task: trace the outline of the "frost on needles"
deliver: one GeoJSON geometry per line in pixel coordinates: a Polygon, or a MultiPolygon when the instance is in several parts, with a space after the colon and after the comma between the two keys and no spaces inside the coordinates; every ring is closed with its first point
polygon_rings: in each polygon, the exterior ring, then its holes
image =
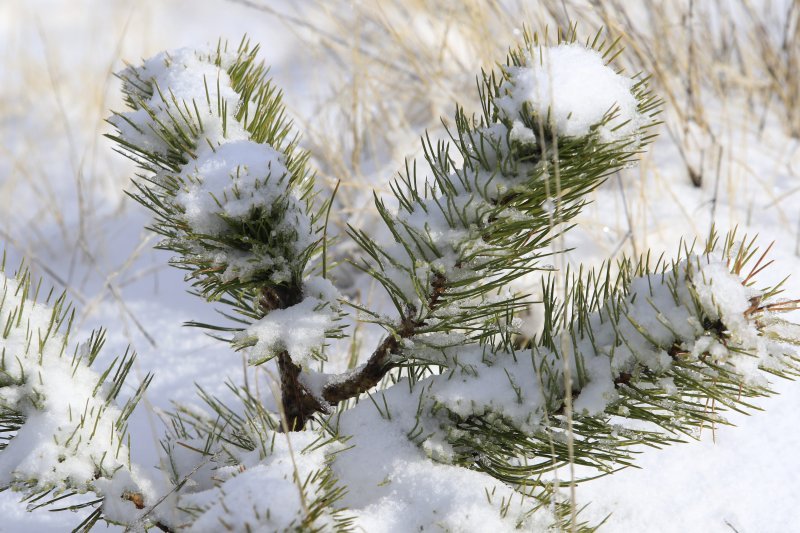
{"type": "Polygon", "coordinates": [[[674,260],[626,259],[591,272],[546,272],[553,241],[568,230],[591,192],[611,174],[631,164],[653,136],[659,105],[643,78],[625,76],[612,64],[619,47],[601,37],[579,44],[572,29],[551,45],[532,35],[509,54],[508,64],[479,78],[480,115],[471,117],[457,107],[448,142],[423,141],[427,169],[423,178],[411,164],[391,184],[394,209],[376,193],[375,207],[393,242],[376,241],[373,233],[351,227],[348,234],[361,251],[351,262],[384,289],[386,308],[344,299],[335,288],[336,268],[329,268],[327,218],[334,199],[318,200],[307,152],[301,151],[274,86],[250,44],[164,53],[120,73],[128,109],[109,118],[119,149],[141,167],[132,196],[154,213],[152,227],[198,295],[225,308],[226,324],[199,324],[274,373],[279,410],[268,411],[257,390],[232,386],[240,401],[231,406],[201,392],[207,408],[175,407],[163,441],[165,482],[152,483],[125,461],[124,422],[142,389],[121,409],[112,406],[126,371],[94,375],[89,367],[101,343],[97,338],[67,358],[67,336],[33,334],[63,323],[63,299],[51,311],[36,303],[36,319],[22,320],[28,277],[4,278],[2,359],[0,363],[1,482],[31,498],[94,492],[88,524],[103,519],[137,529],[266,531],[319,530],[416,531],[432,527],[461,531],[543,530],[568,526],[586,530],[559,488],[557,469],[575,463],[587,478],[632,463],[634,445],[669,445],[709,424],[725,423],[724,410],[748,410],[752,397],[769,395],[769,376],[795,377],[800,328],[779,318],[798,303],[780,298],[780,287],[760,287],[757,276],[767,263],[752,240],[712,235],[704,247],[683,246],[674,260]],[[348,357],[345,335],[356,318],[380,325],[386,332],[353,369],[341,374],[323,373],[323,361],[348,357]],[[532,303],[510,289],[511,281],[541,270],[545,324],[533,340],[521,336],[515,314],[532,303]],[[86,415],[59,393],[74,380],[86,415]],[[30,441],[42,428],[54,434],[55,445],[30,441]],[[87,415],[96,420],[104,444],[88,432],[87,415]]]}

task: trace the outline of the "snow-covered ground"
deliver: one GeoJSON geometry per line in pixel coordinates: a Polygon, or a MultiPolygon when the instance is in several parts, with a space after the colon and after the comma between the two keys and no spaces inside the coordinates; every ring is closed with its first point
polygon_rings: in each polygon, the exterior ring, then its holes
{"type": "MultiPolygon", "coordinates": [[[[104,357],[117,356],[131,343],[139,354],[137,376],[156,372],[147,397],[132,423],[135,460],[145,465],[156,465],[160,424],[154,412],[174,401],[193,401],[197,384],[212,394],[226,394],[225,378],[241,381],[244,367],[242,356],[194,329],[180,327],[184,321],[213,318],[214,310],[186,292],[181,273],[165,266],[168,255],[150,249],[156,240],[143,229],[148,216],[122,193],[134,169],[101,134],[111,130],[103,121],[110,109],[122,109],[119,84],[109,73],[163,50],[215,42],[220,37],[238,41],[244,33],[259,44],[276,83],[285,90],[288,107],[301,126],[317,127],[316,114],[334,92],[334,83],[348,76],[345,68],[319,35],[293,18],[301,7],[318,10],[305,20],[324,29],[327,15],[317,2],[263,2],[289,18],[224,0],[7,0],[0,5],[0,235],[12,264],[24,256],[39,275],[68,291],[78,310],[78,338],[101,324],[110,330],[104,357]]],[[[702,188],[692,185],[674,137],[666,129],[638,167],[612,179],[597,192],[568,240],[570,263],[598,263],[621,251],[640,253],[647,248],[673,255],[681,240],[705,236],[713,220],[722,232],[737,225],[741,233],[758,234],[763,245],[776,241],[770,256],[776,262],[762,274],[765,284],[800,272],[800,140],[785,135],[776,105],[763,116],[758,104],[737,95],[727,99],[705,92],[704,109],[708,127],[687,132],[688,160],[704,155],[702,188]]],[[[758,402],[766,412],[730,418],[737,425],[704,432],[699,441],[642,453],[639,466],[578,486],[579,503],[590,503],[584,517],[598,522],[611,513],[603,531],[702,531],[775,532],[800,529],[800,472],[799,383],[776,382],[778,396],[758,402]]],[[[81,521],[77,514],[27,513],[11,493],[0,494],[0,531],[64,531],[81,521]]],[[[322,187],[343,179],[351,205],[368,206],[369,187],[383,188],[401,158],[360,165],[359,184],[323,160],[322,187]]],[[[423,126],[437,127],[437,116],[425,114],[393,138],[398,146],[415,148],[413,139],[423,126]]],[[[423,42],[434,23],[417,14],[412,24],[423,42]]],[[[800,295],[800,275],[786,284],[789,295],[800,295]]],[[[363,211],[341,215],[363,224],[370,216],[363,211]]],[[[467,86],[477,72],[471,65],[465,75],[467,86]]],[[[318,133],[309,147],[322,150],[318,133]]],[[[365,335],[364,346],[376,344],[365,335]]],[[[441,16],[431,8],[431,19],[441,16]]]]}

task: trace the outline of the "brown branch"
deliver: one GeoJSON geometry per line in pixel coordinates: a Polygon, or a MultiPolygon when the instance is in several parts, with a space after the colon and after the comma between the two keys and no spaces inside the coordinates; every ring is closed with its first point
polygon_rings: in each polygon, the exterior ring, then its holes
{"type": "MultiPolygon", "coordinates": [[[[413,336],[419,328],[425,325],[424,320],[416,320],[406,316],[402,320],[398,329],[392,334],[384,338],[365,364],[353,371],[331,378],[321,391],[324,402],[320,402],[300,381],[301,368],[292,361],[289,353],[285,351],[278,355],[278,362],[281,384],[281,403],[290,431],[299,431],[316,412],[328,413],[328,405],[334,405],[340,402],[357,396],[378,385],[387,372],[392,368],[392,356],[399,353],[401,340],[413,336]]],[[[434,309],[439,303],[446,289],[446,279],[443,274],[435,273],[431,284],[432,292],[427,305],[430,310],[434,309]]]]}
{"type": "MultiPolygon", "coordinates": [[[[302,369],[292,361],[290,354],[284,350],[277,357],[280,378],[281,400],[281,406],[287,421],[289,431],[298,431],[303,429],[308,418],[315,412],[326,412],[325,407],[321,405],[298,379],[302,369]]],[[[267,286],[262,288],[258,297],[258,306],[265,315],[276,309],[285,309],[302,301],[302,285],[297,282],[287,286],[267,286]]]]}
{"type": "MultiPolygon", "coordinates": [[[[356,396],[376,386],[387,372],[392,368],[391,359],[392,355],[399,353],[400,341],[414,335],[420,326],[424,326],[424,321],[415,320],[405,317],[401,323],[401,327],[395,333],[384,338],[369,359],[367,363],[350,374],[331,381],[323,389],[323,397],[326,402],[333,404],[356,396]]],[[[427,303],[429,310],[433,310],[439,303],[446,289],[446,279],[443,274],[436,272],[431,283],[432,293],[427,303]]]]}
{"type": "Polygon", "coordinates": [[[281,286],[265,287],[261,289],[258,302],[260,309],[266,314],[273,310],[280,309],[284,309],[302,302],[302,290],[297,282],[289,286],[281,286]]]}
{"type": "Polygon", "coordinates": [[[411,336],[416,328],[413,322],[404,322],[402,327],[394,334],[384,338],[365,364],[349,374],[344,375],[340,380],[335,378],[323,388],[323,399],[330,404],[335,404],[339,402],[356,396],[376,386],[391,367],[391,357],[399,351],[400,340],[411,336]]]}
{"type": "Polygon", "coordinates": [[[288,426],[289,431],[301,431],[309,417],[317,412],[327,413],[327,407],[322,405],[307,389],[299,380],[299,376],[302,371],[301,367],[295,364],[287,351],[283,351],[277,357],[281,383],[281,399],[282,407],[288,426]]]}

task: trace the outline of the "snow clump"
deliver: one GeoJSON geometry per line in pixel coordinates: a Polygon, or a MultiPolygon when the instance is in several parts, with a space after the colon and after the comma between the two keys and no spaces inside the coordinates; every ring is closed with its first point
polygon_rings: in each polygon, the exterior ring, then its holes
{"type": "Polygon", "coordinates": [[[518,67],[505,67],[506,79],[500,89],[502,96],[495,101],[499,109],[514,126],[511,133],[514,138],[529,141],[536,136],[518,120],[528,111],[543,120],[549,119],[557,134],[567,137],[585,137],[600,124],[598,131],[601,140],[605,142],[617,141],[635,134],[643,120],[637,110],[637,101],[631,90],[637,81],[620,74],[607,65],[601,54],[580,44],[562,44],[552,47],[542,47],[526,54],[526,64],[518,67]],[[612,119],[603,123],[609,113],[617,110],[612,119]]]}

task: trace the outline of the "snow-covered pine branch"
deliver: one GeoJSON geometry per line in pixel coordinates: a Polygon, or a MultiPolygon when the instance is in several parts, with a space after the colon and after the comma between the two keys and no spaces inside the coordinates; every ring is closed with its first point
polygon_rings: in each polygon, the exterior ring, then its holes
{"type": "Polygon", "coordinates": [[[370,232],[350,228],[363,256],[353,262],[383,287],[393,318],[363,302],[348,303],[387,332],[361,365],[343,374],[323,374],[317,364],[324,358],[345,356],[326,350],[326,340],[344,335],[341,320],[347,309],[318,257],[327,242],[323,221],[332,201],[316,202],[307,154],[298,148],[279,95],[245,40],[234,52],[226,46],[161,54],[121,73],[129,111],[114,114],[112,138],[142,169],[132,196],[155,214],[151,229],[163,237],[160,246],[176,253],[173,264],[187,271],[195,293],[230,308],[228,325],[200,324],[246,351],[255,366],[276,360],[278,375],[273,390],[278,412],[269,412],[263,391],[231,385],[241,402],[233,407],[201,391],[207,409],[178,405],[164,440],[166,486],[151,490],[124,458],[124,421],[142,389],[119,412],[112,406],[130,364],[123,360],[108,386],[86,387],[97,380],[86,366],[103,343],[96,338],[77,358],[65,359],[66,337],[45,333],[65,321],[61,299],[50,316],[39,308],[23,307],[28,286],[25,275],[4,281],[0,430],[13,437],[0,449],[0,481],[35,498],[54,490],[96,493],[100,505],[87,519],[125,523],[130,528],[155,526],[165,530],[592,530],[592,525],[577,523],[551,471],[572,462],[588,477],[631,464],[634,444],[658,446],[677,441],[705,425],[725,422],[723,410],[748,410],[750,398],[769,394],[768,375],[797,376],[800,328],[777,315],[796,308],[798,302],[778,299],[780,287],[756,287],[758,274],[765,265],[751,241],[712,237],[703,251],[684,247],[673,262],[628,261],[566,278],[567,292],[555,291],[555,277],[546,278],[543,289],[544,330],[534,339],[521,338],[515,312],[532,302],[510,290],[509,283],[537,270],[553,252],[549,245],[570,228],[588,196],[606,177],[633,162],[651,138],[660,104],[643,79],[627,77],[612,66],[619,49],[598,36],[578,44],[573,27],[552,45],[530,34],[498,72],[484,74],[479,84],[482,115],[472,118],[457,109],[450,143],[423,140],[429,176],[419,180],[412,165],[391,186],[397,210],[376,194],[376,210],[394,241],[380,243],[370,232]],[[39,411],[54,410],[61,418],[74,416],[71,405],[42,400],[58,396],[36,386],[74,381],[81,398],[113,450],[97,445],[83,418],[46,429],[54,433],[56,446],[76,446],[63,431],[78,435],[75,465],[95,464],[94,477],[55,456],[55,464],[28,471],[27,445],[39,411]],[[37,308],[37,321],[19,318],[37,308]]]}
{"type": "Polygon", "coordinates": [[[453,344],[473,343],[502,332],[508,314],[529,303],[510,292],[507,285],[517,278],[548,267],[542,261],[553,253],[549,245],[567,229],[586,201],[586,195],[604,182],[607,176],[632,163],[640,150],[651,140],[660,102],[648,90],[646,79],[631,79],[615,71],[606,59],[616,56],[617,42],[608,44],[597,37],[585,45],[578,42],[571,31],[554,46],[541,45],[536,35],[526,35],[524,46],[510,52],[508,64],[498,73],[484,74],[479,87],[483,115],[469,118],[460,107],[456,112],[452,143],[422,141],[430,177],[421,181],[412,166],[391,186],[400,208],[393,213],[379,197],[375,205],[396,243],[379,243],[362,229],[350,232],[366,254],[358,264],[384,287],[400,318],[390,322],[377,313],[372,316],[395,338],[408,339],[382,354],[384,365],[428,367],[431,362],[417,356],[416,343],[439,333],[442,342],[453,344]]]}
{"type": "Polygon", "coordinates": [[[92,368],[104,344],[104,331],[96,331],[83,343],[70,342],[69,335],[74,313],[64,294],[56,297],[52,290],[39,302],[41,284],[32,283],[29,272],[24,267],[9,277],[3,265],[0,269],[0,406],[0,490],[10,489],[21,492],[30,509],[55,505],[65,509],[92,509],[81,527],[89,527],[99,519],[127,524],[143,505],[152,503],[153,491],[148,480],[130,463],[127,421],[153,376],[147,376],[129,398],[121,405],[116,402],[134,362],[134,356],[129,353],[114,359],[108,367],[99,372],[92,368]]]}
{"type": "Polygon", "coordinates": [[[355,448],[341,456],[359,456],[359,442],[373,440],[376,433],[404,434],[435,460],[481,471],[513,485],[541,484],[540,475],[568,464],[564,371],[568,364],[572,374],[574,461],[606,472],[632,461],[630,447],[634,444],[665,445],[683,436],[694,436],[706,424],[725,423],[724,411],[753,409],[749,399],[770,394],[767,376],[797,377],[800,365],[795,345],[800,339],[800,329],[781,320],[777,313],[795,308],[797,303],[778,299],[773,288],[755,289],[750,273],[756,270],[753,244],[739,246],[730,237],[720,248],[699,253],[686,250],[688,257],[669,264],[623,261],[616,277],[609,268],[573,279],[566,308],[545,289],[548,320],[542,339],[521,350],[512,337],[488,345],[451,346],[435,335],[418,356],[444,369],[439,374],[393,386],[377,394],[374,403],[364,402],[339,417],[340,432],[354,438],[355,448]],[[567,312],[566,330],[559,315],[567,312]]]}
{"type": "Polygon", "coordinates": [[[281,95],[268,81],[264,65],[256,61],[257,49],[243,41],[236,52],[227,52],[227,45],[220,44],[216,50],[184,50],[160,54],[138,67],[130,67],[119,75],[130,111],[114,113],[109,120],[119,131],[110,137],[147,173],[136,179],[134,198],[152,211],[155,217],[152,229],[165,237],[160,246],[178,253],[173,264],[190,271],[190,277],[201,294],[212,300],[228,297],[242,314],[258,314],[257,309],[285,308],[302,300],[304,269],[319,245],[319,210],[313,210],[313,178],[306,166],[308,154],[298,149],[281,103],[281,95]],[[253,285],[262,289],[261,302],[236,301],[253,285]]]}
{"type": "Polygon", "coordinates": [[[231,408],[206,395],[209,414],[186,408],[176,411],[172,443],[182,442],[175,479],[197,464],[198,456],[214,456],[214,465],[178,494],[177,508],[190,509],[198,524],[236,524],[235,530],[277,528],[277,524],[334,524],[343,531],[352,524],[370,531],[415,531],[434,523],[448,530],[488,531],[543,530],[569,526],[569,508],[546,475],[568,463],[564,378],[565,360],[573,373],[573,459],[587,478],[633,463],[634,445],[661,446],[696,436],[703,426],[726,423],[725,410],[749,411],[753,397],[770,395],[768,376],[795,377],[799,369],[800,327],[780,320],[779,314],[797,305],[779,298],[779,288],[756,288],[753,275],[763,264],[752,242],[737,243],[732,236],[697,253],[688,248],[672,263],[624,260],[614,276],[610,267],[573,278],[566,307],[546,290],[549,320],[541,340],[522,350],[513,336],[489,344],[449,345],[440,334],[423,335],[431,342],[417,344],[417,356],[439,366],[441,372],[416,380],[403,378],[329,419],[329,425],[288,434],[275,434],[281,422],[246,390],[239,390],[243,407],[231,408]],[[331,498],[326,512],[308,518],[293,482],[299,476],[311,502],[331,498]],[[221,506],[232,498],[261,502],[262,513],[251,512],[250,506],[221,506]],[[257,500],[264,487],[269,487],[269,499],[257,500]],[[565,330],[561,313],[568,313],[565,330]]]}
{"type": "Polygon", "coordinates": [[[216,49],[198,50],[185,49],[157,55],[138,67],[130,67],[120,74],[129,111],[116,113],[108,120],[119,132],[110,136],[145,172],[136,180],[134,198],[154,213],[153,230],[164,237],[159,247],[178,253],[171,263],[186,270],[198,295],[233,307],[233,325],[192,324],[220,332],[235,332],[231,339],[238,348],[254,346],[249,360],[258,365],[277,357],[285,385],[284,406],[290,427],[302,428],[308,415],[324,408],[298,383],[299,372],[313,360],[324,358],[325,339],[340,336],[338,292],[325,278],[311,273],[310,260],[318,254],[324,238],[320,222],[329,204],[315,205],[314,180],[307,167],[308,154],[299,149],[283,107],[280,94],[269,81],[265,65],[257,60],[258,49],[244,39],[234,52],[221,42],[216,49]]]}

